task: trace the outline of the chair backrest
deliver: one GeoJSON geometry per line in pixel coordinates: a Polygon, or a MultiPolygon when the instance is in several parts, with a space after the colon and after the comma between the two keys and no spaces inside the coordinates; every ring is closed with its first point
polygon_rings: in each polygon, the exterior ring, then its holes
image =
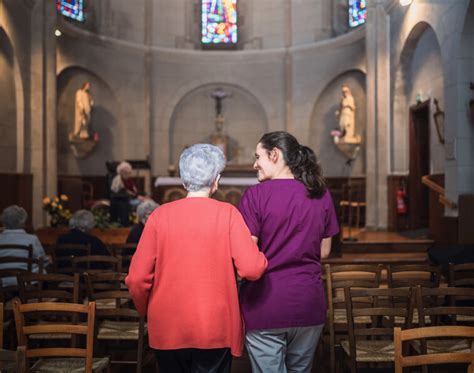
{"type": "Polygon", "coordinates": [[[13,300],[13,306],[17,333],[18,345],[26,347],[26,358],[51,357],[80,357],[85,358],[85,371],[88,373],[92,372],[94,334],[95,312],[95,302],[91,302],[87,305],[67,303],[54,303],[50,302],[40,303],[21,304],[20,300],[13,300]],[[86,348],[66,347],[30,348],[28,343],[29,339],[35,335],[46,334],[63,334],[82,335],[86,336],[86,348]],[[62,314],[66,313],[73,315],[87,315],[87,324],[73,322],[72,324],[59,321],[56,323],[51,322],[47,324],[29,325],[25,323],[25,315],[38,312],[42,313],[51,312],[58,312],[62,314]]]}
{"type": "Polygon", "coordinates": [[[435,288],[425,288],[417,285],[416,290],[416,300],[419,317],[420,326],[425,326],[425,317],[429,317],[432,325],[436,326],[442,322],[444,324],[459,324],[463,317],[469,317],[471,324],[474,319],[474,288],[445,287],[435,288]],[[466,305],[460,305],[464,303],[466,305]]]}
{"type": "Polygon", "coordinates": [[[329,315],[330,319],[335,308],[345,308],[344,293],[344,287],[357,288],[377,288],[380,286],[382,266],[380,265],[342,265],[332,266],[326,263],[325,267],[326,287],[327,291],[329,315]]]}
{"type": "Polygon", "coordinates": [[[102,273],[96,274],[86,273],[85,275],[89,299],[94,301],[98,304],[100,304],[104,301],[110,301],[106,307],[100,307],[98,306],[96,311],[98,316],[117,317],[122,317],[135,319],[139,319],[140,316],[134,307],[132,300],[132,298],[125,285],[125,280],[126,274],[122,273],[102,273]]]}
{"type": "Polygon", "coordinates": [[[465,363],[469,364],[468,372],[474,372],[474,327],[458,326],[433,326],[431,327],[422,327],[414,329],[402,330],[398,327],[395,328],[394,333],[395,361],[395,373],[403,373],[403,367],[407,367],[438,364],[449,363],[465,363]],[[461,352],[419,354],[415,356],[404,356],[402,351],[407,350],[402,348],[403,342],[416,340],[420,340],[424,341],[428,338],[442,338],[450,337],[467,338],[471,339],[471,353],[461,352]]]}
{"type": "Polygon", "coordinates": [[[109,248],[111,252],[114,257],[120,257],[122,261],[122,271],[128,273],[128,271],[130,264],[132,258],[135,252],[137,247],[137,243],[128,243],[130,244],[114,245],[109,247],[109,248]]]}
{"type": "Polygon", "coordinates": [[[32,271],[33,248],[32,245],[4,244],[1,244],[0,247],[0,269],[16,269],[32,271]]]}
{"type": "Polygon", "coordinates": [[[51,251],[53,266],[54,273],[70,274],[74,273],[72,261],[73,257],[84,256],[88,256],[91,254],[91,250],[90,245],[70,244],[58,244],[52,247],[51,246],[51,251]]]}
{"type": "Polygon", "coordinates": [[[113,272],[118,272],[119,274],[122,270],[121,266],[122,264],[122,259],[119,257],[110,256],[94,255],[85,256],[75,257],[72,259],[73,269],[74,273],[86,273],[84,272],[92,273],[113,272]]]}
{"type": "Polygon", "coordinates": [[[474,263],[457,264],[449,263],[449,278],[448,283],[450,287],[474,287],[474,263]]]}
{"type": "Polygon", "coordinates": [[[345,287],[344,291],[345,295],[350,339],[354,337],[354,342],[357,337],[362,336],[393,336],[394,317],[404,317],[405,328],[410,327],[414,306],[412,301],[411,288],[399,288],[395,289],[387,288],[378,288],[354,289],[345,287]],[[355,328],[356,320],[362,317],[367,317],[371,319],[371,327],[359,328],[355,328]],[[393,298],[399,299],[404,298],[403,304],[408,306],[393,307],[393,298]]]}
{"type": "Polygon", "coordinates": [[[441,268],[438,266],[419,264],[409,264],[405,265],[387,265],[387,280],[390,288],[405,287],[414,287],[418,285],[425,287],[438,287],[440,283],[441,273],[441,268]]]}
{"type": "Polygon", "coordinates": [[[29,274],[21,274],[17,275],[19,291],[19,295],[22,303],[27,303],[47,301],[51,301],[67,303],[79,303],[79,282],[80,278],[79,274],[70,275],[58,274],[41,274],[31,273],[29,274]]]}

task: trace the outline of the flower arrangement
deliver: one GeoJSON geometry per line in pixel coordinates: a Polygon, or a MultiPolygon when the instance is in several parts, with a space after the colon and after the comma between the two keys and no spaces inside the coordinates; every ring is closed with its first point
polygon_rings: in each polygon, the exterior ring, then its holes
{"type": "Polygon", "coordinates": [[[43,198],[43,208],[49,215],[51,219],[50,223],[52,227],[63,226],[67,226],[70,219],[71,219],[72,215],[71,211],[67,207],[67,203],[69,199],[66,195],[63,194],[58,197],[51,198],[47,196],[43,198]]]}

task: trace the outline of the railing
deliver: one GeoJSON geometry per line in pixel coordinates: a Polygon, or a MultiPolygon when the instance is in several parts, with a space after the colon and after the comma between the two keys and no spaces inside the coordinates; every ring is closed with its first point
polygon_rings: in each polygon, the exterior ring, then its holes
{"type": "Polygon", "coordinates": [[[424,175],[426,176],[422,176],[422,183],[430,189],[435,192],[439,194],[439,202],[443,205],[451,209],[457,209],[457,203],[454,202],[447,197],[445,195],[445,188],[435,182],[429,178],[429,175],[424,175]]]}

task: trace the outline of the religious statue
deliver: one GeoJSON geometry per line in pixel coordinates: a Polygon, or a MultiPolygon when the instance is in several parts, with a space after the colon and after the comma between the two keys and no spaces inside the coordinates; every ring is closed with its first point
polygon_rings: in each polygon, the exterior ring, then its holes
{"type": "Polygon", "coordinates": [[[339,126],[340,134],[338,137],[337,141],[342,141],[346,143],[353,144],[357,144],[361,142],[360,135],[355,135],[355,111],[356,107],[354,98],[349,87],[346,85],[342,85],[341,89],[342,95],[340,103],[340,108],[336,111],[336,115],[339,119],[339,126]]]}
{"type": "Polygon", "coordinates": [[[72,133],[69,133],[69,141],[72,152],[76,158],[82,159],[88,156],[94,149],[99,141],[99,136],[97,132],[92,131],[90,124],[92,108],[94,104],[90,92],[91,82],[85,82],[80,89],[77,90],[75,96],[75,107],[74,128],[72,133]]]}
{"type": "Polygon", "coordinates": [[[90,124],[92,108],[94,104],[90,92],[91,83],[86,81],[81,88],[76,91],[75,100],[75,114],[74,129],[73,136],[80,139],[89,139],[91,135],[90,132],[90,124]]]}

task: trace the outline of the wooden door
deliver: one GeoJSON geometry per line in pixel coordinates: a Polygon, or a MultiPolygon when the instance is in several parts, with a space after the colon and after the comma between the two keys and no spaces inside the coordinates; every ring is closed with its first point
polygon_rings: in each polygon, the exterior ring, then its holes
{"type": "Polygon", "coordinates": [[[427,228],[429,220],[429,189],[421,183],[421,177],[430,173],[430,147],[429,124],[430,109],[429,100],[410,107],[409,122],[409,183],[408,187],[409,213],[409,225],[411,229],[427,228]]]}

